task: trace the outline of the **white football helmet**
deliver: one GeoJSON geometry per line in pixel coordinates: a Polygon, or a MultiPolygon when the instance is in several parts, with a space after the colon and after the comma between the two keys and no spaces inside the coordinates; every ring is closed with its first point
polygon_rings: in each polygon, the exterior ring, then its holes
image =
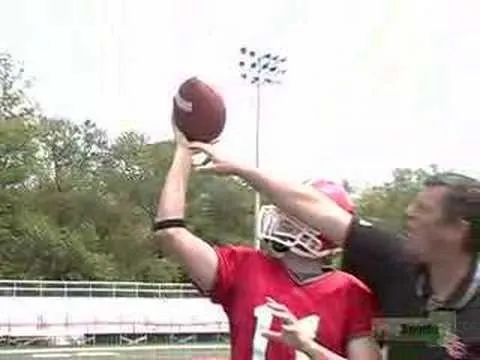
{"type": "MultiPolygon", "coordinates": [[[[308,258],[315,259],[330,255],[341,251],[340,247],[327,239],[320,230],[315,229],[283,213],[275,205],[266,205],[261,207],[257,227],[257,236],[272,250],[274,257],[281,257],[286,251],[290,251],[300,256],[308,258]]],[[[347,211],[353,214],[354,205],[349,195],[341,185],[325,180],[318,180],[307,183],[329,197],[341,207],[347,211]]]]}

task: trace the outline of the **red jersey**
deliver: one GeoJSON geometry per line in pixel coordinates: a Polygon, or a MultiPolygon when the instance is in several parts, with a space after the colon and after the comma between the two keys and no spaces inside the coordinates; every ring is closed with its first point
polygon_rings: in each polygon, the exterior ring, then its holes
{"type": "Polygon", "coordinates": [[[317,337],[315,341],[342,356],[346,356],[346,345],[351,338],[370,334],[372,329],[372,321],[374,314],[374,302],[372,293],[364,284],[349,274],[334,270],[302,284],[295,281],[281,261],[250,248],[233,246],[222,246],[215,248],[219,259],[216,281],[212,294],[212,300],[222,305],[229,319],[230,324],[231,360],[290,360],[303,358],[296,354],[294,349],[278,342],[270,342],[261,335],[264,330],[279,330],[281,326],[280,320],[273,317],[266,304],[266,297],[270,297],[274,300],[287,306],[290,310],[317,337]]]}

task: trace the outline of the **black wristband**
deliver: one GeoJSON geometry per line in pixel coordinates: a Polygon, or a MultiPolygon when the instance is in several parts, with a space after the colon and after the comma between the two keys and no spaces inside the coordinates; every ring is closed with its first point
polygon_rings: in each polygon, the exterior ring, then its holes
{"type": "Polygon", "coordinates": [[[153,231],[157,231],[170,228],[175,228],[177,227],[186,228],[186,224],[183,218],[176,218],[172,219],[158,220],[153,223],[152,229],[153,231]]]}

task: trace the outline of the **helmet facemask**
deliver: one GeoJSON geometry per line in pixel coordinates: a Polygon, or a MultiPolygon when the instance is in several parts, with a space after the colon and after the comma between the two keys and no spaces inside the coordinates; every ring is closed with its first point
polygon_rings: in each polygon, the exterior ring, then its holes
{"type": "Polygon", "coordinates": [[[273,205],[267,205],[260,208],[259,220],[257,224],[257,236],[268,245],[268,248],[274,257],[281,258],[285,252],[290,251],[299,256],[307,258],[316,259],[330,254],[334,251],[340,249],[332,249],[330,245],[326,247],[324,243],[321,239],[321,233],[310,227],[294,219],[283,214],[273,205]]]}

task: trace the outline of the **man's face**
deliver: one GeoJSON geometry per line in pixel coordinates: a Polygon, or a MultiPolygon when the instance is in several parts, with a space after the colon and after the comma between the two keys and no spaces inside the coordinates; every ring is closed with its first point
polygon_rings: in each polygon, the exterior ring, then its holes
{"type": "Polygon", "coordinates": [[[462,229],[457,224],[445,220],[444,213],[444,200],[448,190],[445,186],[428,186],[417,194],[406,210],[407,248],[420,262],[428,262],[432,260],[436,257],[441,257],[450,252],[456,247],[460,247],[463,235],[462,229]]]}

